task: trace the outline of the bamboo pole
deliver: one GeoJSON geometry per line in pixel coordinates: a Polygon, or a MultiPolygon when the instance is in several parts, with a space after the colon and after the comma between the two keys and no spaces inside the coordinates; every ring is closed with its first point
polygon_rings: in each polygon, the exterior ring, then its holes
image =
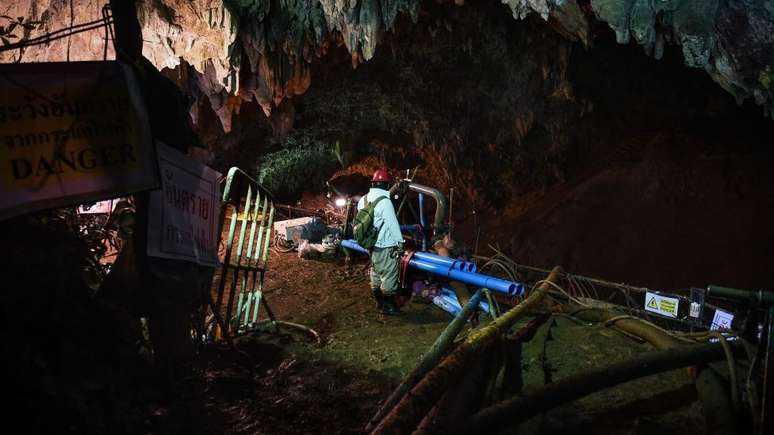
{"type": "Polygon", "coordinates": [[[420,362],[395,390],[391,394],[377,412],[368,423],[365,429],[366,433],[372,431],[375,427],[405,394],[420,381],[422,377],[434,367],[436,366],[467,322],[468,319],[479,304],[483,294],[480,289],[474,295],[457,315],[447,326],[439,336],[429,350],[422,358],[420,362]]]}
{"type": "Polygon", "coordinates": [[[497,346],[490,346],[482,350],[476,359],[471,360],[465,368],[464,376],[457,381],[448,385],[435,406],[438,410],[435,417],[432,432],[436,434],[443,434],[451,432],[464,423],[474,413],[479,409],[479,405],[485,392],[487,381],[490,377],[490,366],[497,346]]]}
{"type": "MultiPolygon", "coordinates": [[[[734,408],[723,385],[723,381],[715,371],[704,366],[698,371],[695,382],[699,398],[701,402],[705,419],[707,434],[733,434],[738,433],[734,408]]],[[[573,315],[585,321],[592,322],[607,322],[625,332],[642,338],[658,349],[675,349],[686,345],[686,342],[670,334],[666,331],[649,322],[630,316],[623,316],[618,313],[607,310],[594,308],[581,308],[574,311],[573,315]]]]}
{"type": "Polygon", "coordinates": [[[561,267],[555,267],[545,281],[541,282],[522,303],[516,306],[492,322],[481,328],[472,332],[465,341],[422,379],[379,424],[371,433],[375,434],[396,434],[411,433],[421,420],[436,403],[451,382],[457,380],[464,374],[464,370],[469,361],[487,347],[494,343],[500,335],[506,331],[515,321],[540,302],[550,288],[548,282],[555,282],[561,272],[561,267]]]}
{"type": "Polygon", "coordinates": [[[683,367],[724,359],[724,351],[719,344],[702,344],[652,352],[621,362],[572,375],[558,382],[540,387],[525,395],[515,397],[485,409],[472,416],[457,433],[487,433],[496,429],[506,423],[512,425],[560,405],[580,398],[597,391],[639,378],[683,367]]]}

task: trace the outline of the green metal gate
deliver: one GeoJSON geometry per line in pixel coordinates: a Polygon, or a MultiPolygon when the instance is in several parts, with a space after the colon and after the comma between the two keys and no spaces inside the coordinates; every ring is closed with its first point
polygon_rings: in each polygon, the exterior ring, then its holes
{"type": "Polygon", "coordinates": [[[268,305],[263,302],[264,277],[268,267],[272,228],[275,210],[272,195],[254,179],[237,167],[232,167],[228,172],[223,190],[220,221],[220,236],[229,219],[228,235],[225,241],[225,250],[220,262],[219,271],[212,283],[217,290],[217,295],[211,308],[216,314],[216,318],[222,319],[219,323],[213,338],[219,339],[245,332],[257,324],[260,306],[263,305],[271,322],[277,321],[268,305]]]}

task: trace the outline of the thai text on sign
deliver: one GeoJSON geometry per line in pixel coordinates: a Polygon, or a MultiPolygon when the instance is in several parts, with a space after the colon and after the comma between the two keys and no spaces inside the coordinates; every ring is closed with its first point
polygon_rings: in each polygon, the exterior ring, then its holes
{"type": "Polygon", "coordinates": [[[161,189],[151,192],[150,201],[148,240],[148,256],[188,261],[203,265],[214,266],[218,264],[217,248],[219,240],[218,227],[220,204],[220,173],[187,157],[183,154],[161,143],[157,143],[158,160],[162,184],[161,189]]]}
{"type": "Polygon", "coordinates": [[[0,152],[0,219],[31,211],[89,202],[154,188],[159,184],[146,111],[134,76],[128,67],[117,62],[73,62],[69,63],[41,63],[0,65],[0,152]]]}
{"type": "Polygon", "coordinates": [[[646,292],[645,303],[644,307],[646,311],[655,313],[672,318],[678,318],[679,299],[665,296],[650,292],[646,292]]]}

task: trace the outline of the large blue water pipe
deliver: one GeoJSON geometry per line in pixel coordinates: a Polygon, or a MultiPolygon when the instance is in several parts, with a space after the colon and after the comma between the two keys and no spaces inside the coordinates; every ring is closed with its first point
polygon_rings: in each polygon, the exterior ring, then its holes
{"type": "Polygon", "coordinates": [[[473,272],[477,272],[477,267],[475,263],[471,262],[467,262],[426,252],[415,252],[413,258],[419,259],[425,261],[446,265],[456,268],[462,271],[473,272]]]}
{"type": "MultiPolygon", "coordinates": [[[[453,280],[478,287],[487,288],[493,291],[504,294],[508,296],[515,296],[522,295],[525,289],[523,284],[504,280],[475,272],[471,272],[466,270],[460,270],[459,266],[454,267],[459,261],[425,252],[416,252],[409,262],[409,267],[453,280]]],[[[344,240],[341,245],[348,249],[368,254],[368,251],[360,246],[353,240],[344,240]]]]}
{"type": "MultiPolygon", "coordinates": [[[[460,271],[467,272],[477,272],[477,266],[473,263],[442,256],[426,252],[415,252],[413,258],[440,265],[447,267],[454,268],[460,271]]],[[[349,240],[343,240],[341,244],[345,248],[366,254],[370,254],[367,250],[358,245],[356,241],[351,239],[349,240]]]]}
{"type": "Polygon", "coordinates": [[[452,267],[412,258],[409,262],[409,266],[413,268],[458,281],[478,287],[490,289],[490,290],[510,296],[518,296],[524,294],[524,288],[523,284],[504,280],[473,272],[461,271],[452,267]]]}

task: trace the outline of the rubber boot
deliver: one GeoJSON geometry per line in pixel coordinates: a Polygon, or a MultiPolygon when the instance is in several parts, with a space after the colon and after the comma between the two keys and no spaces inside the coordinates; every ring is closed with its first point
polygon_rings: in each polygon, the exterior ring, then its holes
{"type": "Polygon", "coordinates": [[[399,308],[397,304],[395,299],[395,295],[383,295],[383,307],[381,313],[388,315],[399,315],[403,314],[399,308]]]}
{"type": "Polygon", "coordinates": [[[372,290],[372,294],[374,299],[376,303],[376,307],[377,311],[382,312],[384,309],[384,296],[380,288],[373,288],[372,290]]]}

